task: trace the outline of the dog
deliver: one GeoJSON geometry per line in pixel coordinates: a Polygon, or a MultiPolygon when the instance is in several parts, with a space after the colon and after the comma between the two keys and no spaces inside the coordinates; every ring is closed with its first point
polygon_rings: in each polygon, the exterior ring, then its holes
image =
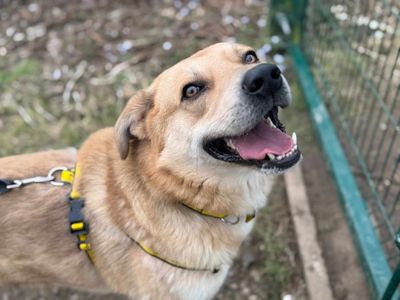
{"type": "Polygon", "coordinates": [[[47,174],[50,169],[59,166],[73,168],[79,163],[79,176],[75,175],[74,188],[84,201],[83,213],[90,230],[87,237],[94,256],[93,262],[76,247],[76,237],[69,233],[68,212],[71,208],[67,198],[70,187],[57,187],[47,184],[32,184],[0,195],[0,283],[53,283],[100,290],[110,290],[127,295],[133,299],[210,299],[217,293],[242,242],[252,229],[256,212],[265,205],[276,174],[282,173],[300,161],[301,156],[295,135],[287,135],[278,117],[278,110],[291,104],[291,96],[288,84],[277,66],[260,62],[254,50],[244,44],[218,43],[201,50],[161,73],[148,88],[143,89],[130,99],[113,128],[106,128],[92,134],[84,143],[78,153],[70,149],[7,157],[0,159],[0,178],[17,179],[47,174]]]}

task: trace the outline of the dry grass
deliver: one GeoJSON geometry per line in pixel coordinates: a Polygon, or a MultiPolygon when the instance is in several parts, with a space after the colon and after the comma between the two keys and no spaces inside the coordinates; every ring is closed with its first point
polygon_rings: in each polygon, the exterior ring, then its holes
{"type": "Polygon", "coordinates": [[[240,1],[227,2],[217,1],[201,4],[195,1],[183,3],[179,1],[91,1],[82,2],[60,1],[58,5],[45,0],[26,5],[13,1],[1,8],[0,37],[0,145],[0,156],[33,151],[49,148],[58,148],[72,145],[77,146],[92,132],[99,128],[112,125],[128,98],[139,89],[148,85],[159,72],[199,49],[215,42],[233,40],[258,46],[265,40],[266,33],[265,28],[257,26],[257,20],[265,20],[266,5],[255,1],[248,5],[240,1]]]}

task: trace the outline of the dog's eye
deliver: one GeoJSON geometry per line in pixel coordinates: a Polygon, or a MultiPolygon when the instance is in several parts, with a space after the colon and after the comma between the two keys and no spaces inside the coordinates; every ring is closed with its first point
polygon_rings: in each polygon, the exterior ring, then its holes
{"type": "Polygon", "coordinates": [[[192,98],[196,96],[204,87],[205,86],[198,84],[194,84],[193,83],[186,85],[183,89],[182,94],[182,98],[183,100],[192,98]]]}
{"type": "Polygon", "coordinates": [[[246,64],[250,64],[254,63],[258,61],[258,59],[255,52],[253,51],[249,51],[244,55],[243,59],[243,63],[246,64]]]}

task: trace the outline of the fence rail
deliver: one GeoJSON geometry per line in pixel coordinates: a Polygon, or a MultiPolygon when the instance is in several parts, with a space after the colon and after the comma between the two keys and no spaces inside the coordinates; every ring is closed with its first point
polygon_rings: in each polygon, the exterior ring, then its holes
{"type": "MultiPolygon", "coordinates": [[[[371,0],[363,1],[321,0],[279,1],[272,1],[273,11],[284,12],[293,27],[291,38],[305,57],[324,105],[328,110],[349,163],[352,175],[356,180],[357,186],[366,209],[365,214],[381,251],[372,254],[383,256],[385,263],[366,265],[372,279],[379,286],[374,286],[378,296],[389,300],[400,280],[399,253],[394,240],[400,228],[400,69],[400,2],[396,0],[371,0]],[[392,283],[387,290],[388,280],[383,284],[376,279],[382,275],[382,264],[388,265],[390,274],[394,273],[392,283]]],[[[345,201],[345,207],[360,247],[367,247],[359,241],[371,236],[359,236],[366,232],[353,227],[362,216],[349,214],[354,203],[345,201]]],[[[365,261],[365,256],[371,256],[370,249],[359,249],[365,261]]],[[[373,261],[374,257],[366,258],[373,261]]]]}

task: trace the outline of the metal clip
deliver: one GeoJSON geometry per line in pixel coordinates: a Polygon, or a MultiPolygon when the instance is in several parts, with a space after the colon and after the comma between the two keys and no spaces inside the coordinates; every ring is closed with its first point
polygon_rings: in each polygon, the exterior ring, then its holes
{"type": "Polygon", "coordinates": [[[238,216],[227,216],[220,219],[225,223],[232,225],[235,225],[239,223],[240,219],[240,217],[238,216]]]}
{"type": "Polygon", "coordinates": [[[51,169],[48,174],[49,175],[47,176],[52,178],[50,182],[50,184],[54,185],[55,186],[62,186],[66,183],[59,181],[55,181],[55,173],[65,171],[69,169],[65,167],[56,167],[52,169],[51,169]]]}
{"type": "Polygon", "coordinates": [[[34,183],[46,183],[48,182],[53,185],[58,186],[63,186],[64,182],[55,181],[55,173],[60,172],[67,170],[67,168],[65,167],[56,167],[52,169],[51,169],[48,174],[47,176],[36,176],[34,177],[15,180],[13,180],[13,183],[6,186],[7,191],[8,190],[18,188],[24,185],[26,185],[34,183]]]}
{"type": "Polygon", "coordinates": [[[6,189],[8,190],[20,187],[22,184],[23,183],[19,180],[13,180],[12,182],[14,183],[7,185],[6,184],[6,189]]]}

